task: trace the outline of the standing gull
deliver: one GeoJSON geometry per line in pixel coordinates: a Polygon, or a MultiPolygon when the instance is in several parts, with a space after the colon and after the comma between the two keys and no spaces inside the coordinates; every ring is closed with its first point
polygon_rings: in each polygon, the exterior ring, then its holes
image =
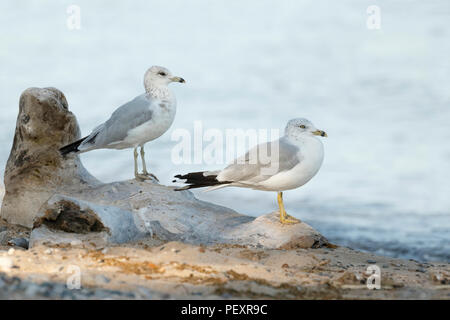
{"type": "Polygon", "coordinates": [[[174,77],[168,69],[158,66],[151,66],[144,75],[144,85],[146,92],[140,95],[116,109],[108,120],[94,129],[89,136],[87,136],[60,149],[61,154],[65,155],[72,152],[81,153],[97,149],[117,149],[134,148],[134,172],[136,179],[143,180],[154,178],[158,180],[153,174],[147,172],[145,160],[144,144],[149,141],[155,140],[167,131],[171,125],[174,119],[176,111],[176,99],[172,92],[168,89],[168,84],[172,82],[177,82],[184,83],[185,79],[178,77],[174,77]],[[140,152],[142,163],[142,173],[138,173],[138,165],[137,161],[138,155],[137,147],[140,147],[140,152]]]}
{"type": "Polygon", "coordinates": [[[182,175],[178,175],[174,177],[183,180],[187,185],[176,191],[204,187],[209,187],[207,191],[213,190],[224,187],[232,186],[277,192],[280,216],[280,221],[284,224],[301,222],[287,214],[284,207],[282,195],[283,191],[297,188],[307,183],[320,169],[324,157],[323,144],[316,136],[327,137],[325,132],[317,129],[311,122],[303,118],[297,118],[289,121],[285,129],[285,135],[277,140],[257,145],[243,156],[236,159],[233,164],[220,171],[213,171],[195,172],[182,175]],[[262,155],[268,155],[268,161],[263,161],[262,155]]]}

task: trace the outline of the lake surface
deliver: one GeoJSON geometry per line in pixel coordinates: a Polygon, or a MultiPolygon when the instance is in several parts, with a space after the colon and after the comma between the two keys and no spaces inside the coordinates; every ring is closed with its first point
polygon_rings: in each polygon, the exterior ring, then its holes
{"type": "MultiPolygon", "coordinates": [[[[303,187],[285,193],[285,204],[289,213],[312,225],[335,243],[395,257],[450,261],[450,1],[444,1],[357,1],[251,1],[202,1],[134,1],[132,6],[125,2],[112,5],[107,1],[79,1],[81,30],[70,30],[66,27],[68,0],[43,4],[39,1],[1,1],[0,6],[0,144],[0,167],[4,168],[11,147],[20,93],[28,87],[54,86],[64,92],[84,134],[108,118],[114,109],[143,91],[142,78],[146,69],[153,64],[162,65],[188,81],[185,85],[172,84],[178,100],[177,117],[170,131],[146,146],[148,167],[165,184],[170,184],[174,174],[192,171],[220,169],[224,164],[172,164],[171,152],[176,142],[170,138],[175,129],[193,130],[194,121],[201,121],[204,129],[283,129],[288,119],[304,116],[329,134],[325,140],[325,161],[317,176],[303,187]],[[375,2],[380,7],[381,29],[368,29],[366,9],[375,2]]],[[[256,216],[276,210],[276,194],[230,188],[207,193],[195,191],[199,198],[230,207],[240,212],[256,216]]],[[[99,150],[80,156],[90,172],[105,182],[133,177],[132,151],[99,150]]]]}

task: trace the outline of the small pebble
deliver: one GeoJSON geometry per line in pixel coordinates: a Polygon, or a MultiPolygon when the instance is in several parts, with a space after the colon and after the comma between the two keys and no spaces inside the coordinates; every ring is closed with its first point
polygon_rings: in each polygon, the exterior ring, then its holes
{"type": "Polygon", "coordinates": [[[374,264],[377,262],[374,260],[370,260],[370,259],[366,261],[366,262],[370,264],[374,264]]]}
{"type": "Polygon", "coordinates": [[[53,250],[49,248],[45,250],[44,253],[50,255],[53,253],[53,250]]]}
{"type": "Polygon", "coordinates": [[[8,245],[20,247],[26,249],[28,249],[29,245],[29,241],[27,239],[23,238],[14,238],[8,241],[8,245]]]}
{"type": "Polygon", "coordinates": [[[8,251],[8,255],[13,255],[15,253],[15,249],[14,248],[10,248],[8,251]]]}

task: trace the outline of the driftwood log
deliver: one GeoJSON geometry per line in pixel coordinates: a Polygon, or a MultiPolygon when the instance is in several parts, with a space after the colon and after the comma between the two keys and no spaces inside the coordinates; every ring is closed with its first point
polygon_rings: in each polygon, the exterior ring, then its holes
{"type": "Polygon", "coordinates": [[[63,93],[54,88],[29,88],[21,94],[14,141],[4,174],[5,192],[0,216],[8,222],[32,228],[30,245],[91,242],[109,243],[124,243],[148,237],[168,241],[179,241],[198,244],[226,243],[248,245],[270,248],[304,248],[319,247],[327,244],[327,240],[307,224],[283,225],[279,222],[277,211],[255,218],[240,214],[228,208],[197,200],[190,191],[175,192],[173,188],[150,182],[131,180],[104,184],[99,181],[84,168],[77,154],[64,158],[60,155],[59,148],[79,138],[80,132],[76,118],[68,109],[68,105],[63,93]]]}

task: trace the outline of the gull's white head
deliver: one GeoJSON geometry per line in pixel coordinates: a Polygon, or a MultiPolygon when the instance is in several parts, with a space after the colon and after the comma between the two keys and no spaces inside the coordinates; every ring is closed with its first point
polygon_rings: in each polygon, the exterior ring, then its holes
{"type": "Polygon", "coordinates": [[[304,118],[296,118],[289,121],[286,126],[285,131],[285,135],[289,137],[295,138],[303,136],[317,136],[328,137],[325,131],[319,130],[308,120],[304,118]]]}
{"type": "Polygon", "coordinates": [[[145,88],[166,86],[172,82],[177,82],[184,83],[185,81],[183,78],[174,76],[172,74],[168,69],[160,66],[153,66],[147,70],[144,76],[144,84],[145,88]]]}

